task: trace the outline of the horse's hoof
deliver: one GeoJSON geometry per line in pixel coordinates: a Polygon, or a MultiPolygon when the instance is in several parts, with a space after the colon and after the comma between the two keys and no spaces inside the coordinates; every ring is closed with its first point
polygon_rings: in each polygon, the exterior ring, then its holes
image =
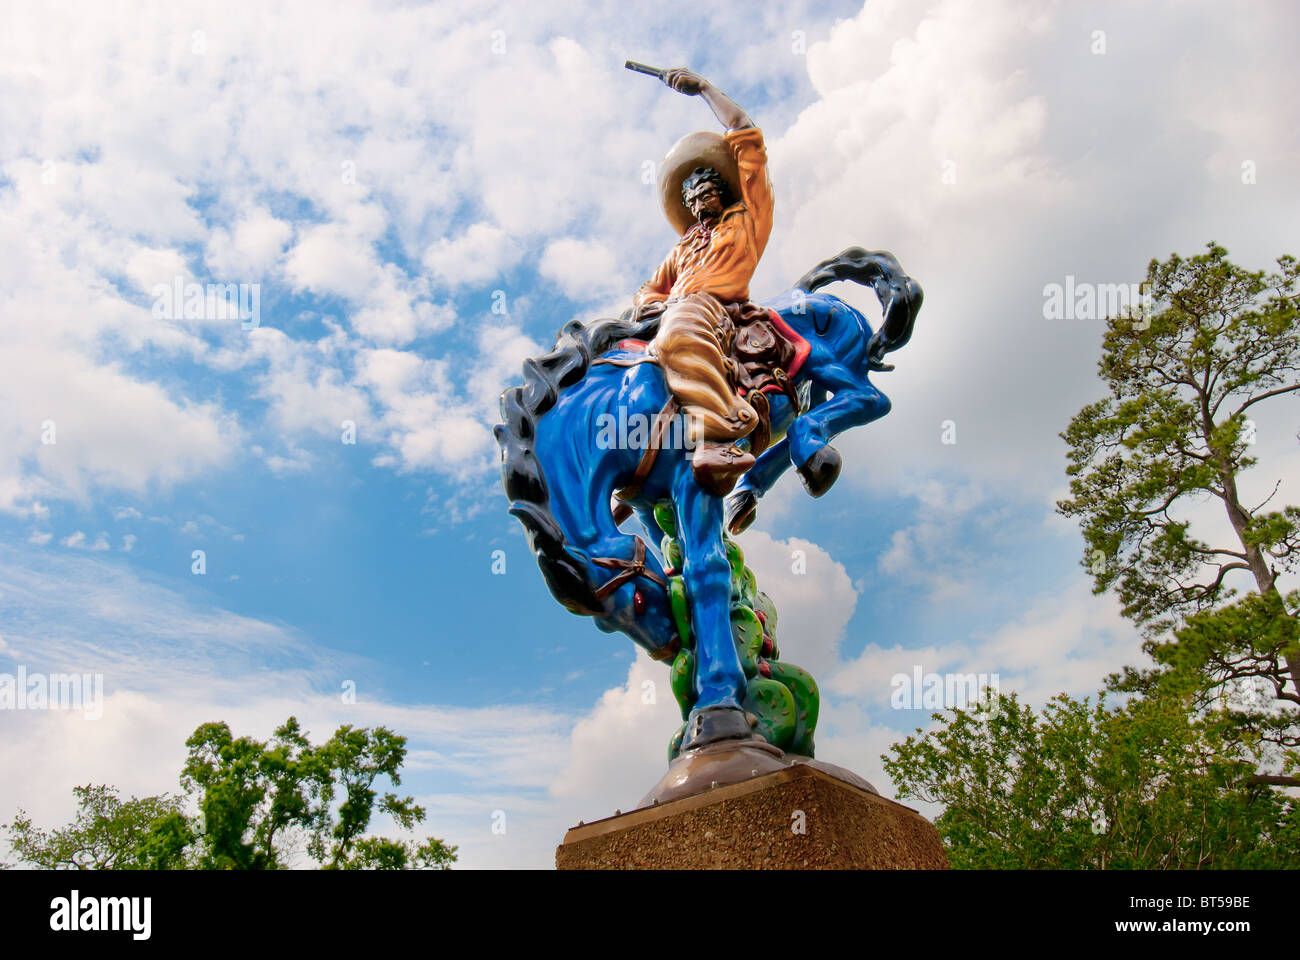
{"type": "Polygon", "coordinates": [[[758,496],[753,490],[745,489],[737,489],[727,498],[725,506],[725,520],[728,531],[733,535],[737,535],[749,527],[755,519],[758,500],[758,496]]]}
{"type": "Polygon", "coordinates": [[[833,485],[839,474],[842,466],[842,457],[834,447],[827,445],[809,457],[805,463],[798,467],[798,472],[808,493],[815,498],[823,495],[833,485]]]}
{"type": "Polygon", "coordinates": [[[745,712],[735,707],[714,707],[702,709],[688,719],[687,726],[680,748],[682,752],[720,741],[738,739],[749,739],[755,737],[754,728],[745,712]]]}

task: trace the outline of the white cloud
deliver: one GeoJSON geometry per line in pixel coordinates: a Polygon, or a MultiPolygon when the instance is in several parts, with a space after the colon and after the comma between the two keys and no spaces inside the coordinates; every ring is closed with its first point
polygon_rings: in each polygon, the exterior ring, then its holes
{"type": "Polygon", "coordinates": [[[264,458],[268,467],[275,476],[281,477],[310,470],[313,458],[306,451],[291,445],[287,455],[269,455],[264,458]]]}
{"type": "Polygon", "coordinates": [[[101,366],[80,351],[11,341],[0,345],[0,401],[10,413],[0,431],[6,455],[0,456],[0,474],[9,480],[0,486],[0,510],[21,511],[23,503],[34,498],[84,498],[94,485],[138,493],[156,486],[166,486],[228,461],[241,434],[234,418],[212,405],[173,399],[160,385],[136,380],[111,366],[101,366]]]}
{"type": "Polygon", "coordinates": [[[493,424],[499,419],[499,398],[505,385],[518,378],[524,359],[542,353],[545,348],[514,325],[499,326],[482,326],[477,338],[479,362],[466,382],[468,396],[478,407],[486,423],[493,424]]]}
{"type": "Polygon", "coordinates": [[[424,254],[423,262],[440,284],[449,289],[479,285],[498,279],[502,273],[516,263],[521,253],[519,246],[504,230],[485,222],[471,224],[458,238],[442,237],[435,240],[424,254]]]}
{"type": "Polygon", "coordinates": [[[254,282],[257,278],[267,275],[277,264],[293,234],[293,228],[288,222],[274,217],[265,207],[257,206],[246,211],[231,229],[218,228],[210,235],[204,254],[204,260],[214,278],[221,278],[220,282],[254,282]]]}
{"type": "Polygon", "coordinates": [[[666,770],[668,741],[683,721],[668,683],[668,669],[638,651],[624,686],[606,690],[594,708],[573,726],[568,762],[555,777],[551,788],[553,795],[574,801],[574,815],[588,821],[612,814],[615,809],[631,810],[666,770]]]}
{"type": "Polygon", "coordinates": [[[1113,597],[1095,597],[1082,575],[1072,576],[1052,590],[1032,599],[1017,618],[990,631],[972,629],[966,637],[939,644],[910,647],[896,643],[887,647],[870,642],[861,653],[826,676],[823,686],[837,696],[857,698],[863,705],[888,703],[891,678],[897,674],[911,675],[917,667],[924,674],[939,673],[998,675],[1000,690],[1020,692],[1022,699],[1040,706],[1060,691],[1075,696],[1090,695],[1103,685],[1106,674],[1143,659],[1138,631],[1120,615],[1118,603],[1113,597]]]}
{"type": "Polygon", "coordinates": [[[777,637],[782,658],[803,667],[817,677],[824,676],[839,660],[839,649],[847,625],[856,607],[858,594],[843,566],[818,545],[800,538],[779,541],[752,527],[738,538],[747,565],[754,571],[758,587],[774,601],[778,612],[777,637]]]}
{"type": "MultiPolygon", "coordinates": [[[[979,6],[942,0],[928,4],[872,3],[808,48],[807,71],[819,95],[786,131],[769,130],[769,148],[777,197],[777,225],[753,289],[779,291],[818,260],[850,244],[891,249],[927,293],[911,344],[891,358],[898,370],[872,378],[893,400],[892,414],[837,441],[846,459],[845,479],[859,489],[910,493],[920,478],[975,479],[1002,492],[1033,496],[1062,475],[1065,450],[1057,436],[1074,412],[1101,393],[1096,373],[1103,322],[1044,320],[1042,287],[1071,275],[1094,282],[1137,282],[1152,256],[1197,252],[1212,236],[1227,246],[1237,262],[1264,267],[1291,242],[1285,226],[1300,208],[1300,180],[1283,176],[1245,189],[1239,178],[1241,157],[1294,155],[1299,135],[1283,122],[1285,97],[1278,85],[1243,78],[1288,74],[1276,35],[1295,31],[1296,13],[1277,10],[1224,19],[1213,5],[1184,4],[1172,18],[1117,4],[1085,10],[1009,0],[979,6]],[[1239,117],[1229,117],[1244,82],[1260,93],[1239,117]],[[1109,43],[1105,56],[1090,53],[1092,31],[1104,23],[1109,43]],[[1243,37],[1246,21],[1271,38],[1257,50],[1243,37]],[[1186,58],[1216,66],[1193,77],[1176,67],[1186,58]],[[943,421],[955,421],[957,444],[941,443],[943,421]],[[1114,109],[1122,89],[1126,108],[1114,109]]],[[[870,295],[842,283],[830,289],[861,306],[875,303],[870,295]]]]}
{"type": "Polygon", "coordinates": [[[337,364],[333,345],[328,338],[316,344],[306,344],[291,339],[279,331],[263,328],[252,332],[251,347],[266,363],[266,371],[257,378],[260,396],[271,403],[271,419],[276,426],[291,435],[308,430],[337,440],[342,434],[344,420],[356,424],[360,433],[372,420],[371,403],[363,390],[353,384],[337,364]]]}
{"type": "Polygon", "coordinates": [[[548,243],[540,259],[539,270],[542,276],[556,283],[567,297],[580,302],[628,292],[634,287],[625,277],[613,251],[603,243],[567,238],[562,238],[548,243]]]}
{"type": "Polygon", "coordinates": [[[135,251],[125,265],[125,273],[139,292],[152,296],[154,288],[159,285],[170,289],[178,276],[185,283],[190,282],[190,274],[183,255],[175,249],[157,249],[142,247],[135,251]]]}
{"type": "MultiPolygon", "coordinates": [[[[107,533],[100,533],[93,541],[89,541],[86,535],[83,531],[78,530],[59,541],[65,547],[77,549],[84,549],[97,552],[108,551],[110,547],[107,533]]],[[[34,534],[28,541],[39,545],[49,541],[50,535],[46,534],[42,535],[34,534]]]]}
{"type": "Polygon", "coordinates": [[[372,297],[371,305],[359,310],[351,319],[352,326],[361,335],[377,343],[405,345],[418,337],[438,332],[450,327],[457,319],[457,309],[449,303],[437,304],[425,300],[411,301],[408,296],[395,288],[389,288],[376,297],[372,297]]]}

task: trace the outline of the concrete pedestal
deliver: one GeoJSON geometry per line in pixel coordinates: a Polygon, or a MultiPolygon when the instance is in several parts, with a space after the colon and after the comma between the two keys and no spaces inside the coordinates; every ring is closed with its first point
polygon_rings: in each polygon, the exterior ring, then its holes
{"type": "Polygon", "coordinates": [[[770,773],[570,829],[556,854],[557,869],[949,869],[935,826],[911,809],[807,764],[795,764],[770,773]]]}

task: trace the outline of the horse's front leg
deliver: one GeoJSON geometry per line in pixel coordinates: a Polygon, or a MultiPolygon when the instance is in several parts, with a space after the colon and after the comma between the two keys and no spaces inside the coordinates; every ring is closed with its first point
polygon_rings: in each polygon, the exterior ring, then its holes
{"type": "Polygon", "coordinates": [[[842,463],[839,453],[829,444],[834,437],[844,430],[876,420],[886,415],[890,409],[890,401],[863,376],[857,375],[841,362],[821,363],[812,374],[820,385],[833,392],[833,397],[795,420],[787,432],[791,462],[795,465],[809,493],[816,498],[824,494],[838,477],[842,463]]]}
{"type": "Polygon", "coordinates": [[[743,477],[725,501],[725,520],[727,528],[733,535],[738,534],[748,527],[755,517],[758,500],[767,493],[790,465],[790,445],[788,437],[784,437],[765,451],[757,458],[755,465],[743,477]]]}
{"type": "MultiPolygon", "coordinates": [[[[774,486],[781,476],[791,466],[789,438],[783,434],[780,440],[759,455],[755,464],[742,478],[725,502],[725,521],[727,530],[734,535],[741,533],[754,521],[759,500],[774,486]]],[[[786,398],[778,396],[772,407],[772,420],[774,427],[779,424],[782,435],[797,416],[797,412],[786,398]]],[[[825,401],[827,395],[824,389],[813,382],[810,393],[810,407],[814,407],[825,401]]]]}
{"type": "Polygon", "coordinates": [[[697,697],[682,743],[682,750],[719,740],[749,737],[753,733],[740,705],[745,689],[745,678],[733,638],[730,618],[731,572],[722,535],[723,505],[720,499],[704,491],[695,480],[688,461],[684,463],[675,488],[674,504],[683,559],[683,574],[689,599],[696,663],[695,686],[697,697]]]}

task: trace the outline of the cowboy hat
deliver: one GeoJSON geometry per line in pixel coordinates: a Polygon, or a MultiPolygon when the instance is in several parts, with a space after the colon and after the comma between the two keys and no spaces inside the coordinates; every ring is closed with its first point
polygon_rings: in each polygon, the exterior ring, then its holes
{"type": "Polygon", "coordinates": [[[679,235],[684,233],[697,221],[682,198],[682,183],[697,168],[711,168],[719,173],[731,189],[733,199],[738,200],[741,196],[739,172],[734,153],[724,136],[715,132],[701,131],[686,135],[673,146],[660,165],[659,180],[660,201],[666,217],[679,235]]]}

